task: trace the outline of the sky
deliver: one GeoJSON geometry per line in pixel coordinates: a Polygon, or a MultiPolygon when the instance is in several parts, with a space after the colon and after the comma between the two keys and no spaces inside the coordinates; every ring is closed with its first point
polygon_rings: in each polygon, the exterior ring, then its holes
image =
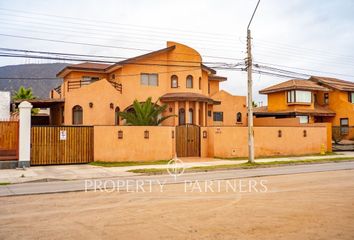
{"type": "MultiPolygon", "coordinates": [[[[147,52],[142,50],[157,50],[166,47],[166,41],[176,41],[196,49],[202,56],[204,61],[230,66],[243,62],[246,55],[246,30],[248,22],[258,0],[74,0],[0,0],[0,47],[5,48],[24,49],[28,50],[129,57],[140,55],[147,52]],[[103,45],[103,47],[45,41],[7,36],[3,34],[19,36],[103,45]],[[140,50],[124,49],[122,48],[132,48],[140,50]]],[[[263,66],[263,70],[269,67],[311,75],[334,77],[354,82],[354,0],[333,1],[327,0],[262,0],[251,25],[252,41],[252,52],[254,63],[263,66]]],[[[247,95],[247,77],[246,72],[230,70],[218,70],[218,75],[227,76],[229,80],[222,83],[221,88],[235,95],[247,95]]],[[[290,77],[279,77],[253,73],[253,90],[255,102],[266,106],[266,96],[258,94],[259,89],[290,79],[290,77]]],[[[24,58],[0,57],[0,66],[29,63],[46,63],[55,61],[24,58]]]]}

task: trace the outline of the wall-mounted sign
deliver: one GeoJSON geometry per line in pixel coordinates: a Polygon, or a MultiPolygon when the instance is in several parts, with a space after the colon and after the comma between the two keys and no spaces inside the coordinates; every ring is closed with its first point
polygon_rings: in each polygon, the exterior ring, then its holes
{"type": "Polygon", "coordinates": [[[65,130],[60,130],[60,140],[66,140],[67,138],[67,131],[65,130]]]}

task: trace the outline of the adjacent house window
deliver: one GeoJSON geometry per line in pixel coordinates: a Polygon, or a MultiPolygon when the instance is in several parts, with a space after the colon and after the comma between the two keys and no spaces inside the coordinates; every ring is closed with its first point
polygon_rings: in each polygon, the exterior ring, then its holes
{"type": "Polygon", "coordinates": [[[186,88],[193,88],[193,77],[190,75],[188,75],[186,79],[186,88]]]}
{"type": "Polygon", "coordinates": [[[223,112],[213,112],[213,121],[223,121],[223,112]]]}
{"type": "Polygon", "coordinates": [[[83,110],[81,106],[77,105],[73,107],[72,112],[72,123],[75,125],[79,125],[83,123],[83,110]]]}
{"type": "Polygon", "coordinates": [[[242,116],[241,112],[238,112],[236,115],[236,121],[237,123],[241,123],[242,121],[242,116]]]}
{"type": "Polygon", "coordinates": [[[348,92],[348,99],[350,103],[354,103],[354,92],[348,92]]]}
{"type": "Polygon", "coordinates": [[[176,75],[172,75],[174,76],[171,76],[171,88],[178,88],[178,77],[176,75]]]}
{"type": "Polygon", "coordinates": [[[115,125],[119,125],[120,121],[119,115],[120,109],[121,108],[117,107],[115,109],[115,125]]]}
{"type": "Polygon", "coordinates": [[[300,124],[304,124],[309,123],[309,116],[303,115],[305,116],[297,116],[298,119],[299,117],[300,123],[300,124]]]}
{"type": "Polygon", "coordinates": [[[141,85],[152,86],[158,86],[158,74],[152,73],[142,73],[141,75],[141,79],[140,81],[141,85]]]}
{"type": "Polygon", "coordinates": [[[348,118],[341,118],[340,121],[340,131],[342,135],[347,135],[349,132],[349,122],[348,118]]]}
{"type": "Polygon", "coordinates": [[[312,101],[312,95],[311,91],[293,90],[287,92],[287,99],[288,103],[311,103],[312,101]]]}
{"type": "Polygon", "coordinates": [[[324,104],[329,104],[329,93],[324,93],[324,104]]]}

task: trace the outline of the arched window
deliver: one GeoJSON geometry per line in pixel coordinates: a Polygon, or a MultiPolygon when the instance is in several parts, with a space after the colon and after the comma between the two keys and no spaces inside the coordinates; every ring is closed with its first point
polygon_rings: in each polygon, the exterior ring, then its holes
{"type": "Polygon", "coordinates": [[[203,78],[199,77],[199,89],[201,90],[202,89],[201,84],[202,79],[203,78]]]}
{"type": "Polygon", "coordinates": [[[193,77],[190,75],[188,75],[186,79],[186,88],[193,88],[193,77]]]}
{"type": "Polygon", "coordinates": [[[115,125],[119,125],[120,121],[120,117],[119,119],[120,115],[119,117],[120,108],[118,107],[116,107],[115,110],[115,125]]]}
{"type": "Polygon", "coordinates": [[[83,124],[83,110],[81,106],[77,105],[73,107],[72,112],[72,123],[75,125],[83,124]]]}
{"type": "Polygon", "coordinates": [[[191,107],[188,112],[189,116],[189,121],[188,122],[189,124],[193,124],[193,110],[191,107]]]}
{"type": "Polygon", "coordinates": [[[241,123],[242,121],[242,113],[240,112],[238,112],[236,116],[236,121],[237,123],[241,123]]]}
{"type": "Polygon", "coordinates": [[[171,76],[171,88],[178,88],[178,77],[176,75],[172,75],[174,76],[171,76]]]}
{"type": "Polygon", "coordinates": [[[185,123],[185,112],[184,108],[180,108],[179,111],[178,117],[179,121],[179,125],[184,125],[185,123]]]}

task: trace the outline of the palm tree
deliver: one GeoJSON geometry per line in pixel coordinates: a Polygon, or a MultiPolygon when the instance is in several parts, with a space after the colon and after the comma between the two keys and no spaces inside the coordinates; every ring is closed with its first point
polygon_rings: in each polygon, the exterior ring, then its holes
{"type": "Polygon", "coordinates": [[[162,117],[159,116],[166,110],[167,106],[166,104],[159,106],[156,101],[154,104],[151,97],[149,97],[145,102],[141,102],[141,103],[136,100],[134,100],[133,107],[132,111],[130,111],[120,112],[119,114],[122,118],[126,120],[126,125],[139,126],[156,126],[160,124],[165,120],[171,117],[173,117],[176,115],[169,115],[162,117]]]}
{"type": "Polygon", "coordinates": [[[256,102],[252,101],[252,105],[254,108],[258,107],[258,104],[256,102]]]}
{"type": "MultiPolygon", "coordinates": [[[[32,88],[27,88],[27,90],[24,86],[20,86],[20,87],[17,92],[15,92],[13,96],[13,100],[29,100],[37,98],[33,95],[32,88]]],[[[36,114],[40,111],[39,110],[38,108],[34,108],[31,110],[32,114],[36,114]]]]}
{"type": "Polygon", "coordinates": [[[18,89],[17,93],[16,91],[13,97],[14,100],[23,100],[21,99],[28,100],[37,98],[33,95],[32,88],[30,88],[26,89],[26,88],[22,86],[18,89]]]}

